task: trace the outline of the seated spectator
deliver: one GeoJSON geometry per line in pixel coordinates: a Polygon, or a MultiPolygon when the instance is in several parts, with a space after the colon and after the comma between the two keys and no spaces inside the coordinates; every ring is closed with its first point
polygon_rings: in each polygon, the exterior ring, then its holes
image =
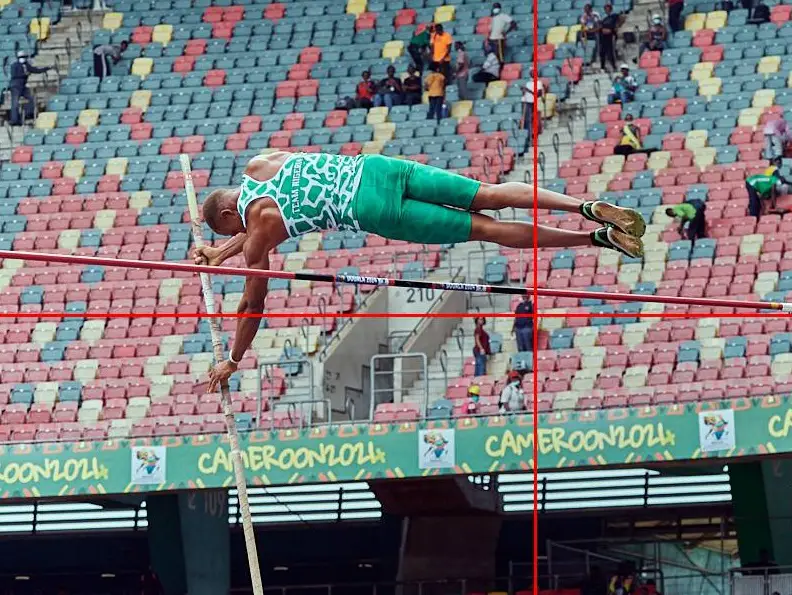
{"type": "Polygon", "coordinates": [[[787,146],[792,140],[792,131],[789,130],[788,124],[782,117],[768,122],[764,128],[765,147],[764,148],[764,158],[771,160],[783,157],[786,153],[787,146]]]}
{"type": "Polygon", "coordinates": [[[645,149],[642,144],[640,128],[633,123],[633,114],[626,114],[624,118],[624,125],[622,131],[622,136],[619,144],[614,149],[614,154],[627,156],[633,154],[641,153],[646,154],[650,154],[657,149],[645,149]]]}
{"type": "Polygon", "coordinates": [[[402,82],[396,75],[394,66],[388,66],[386,72],[388,76],[381,80],[378,86],[377,93],[374,98],[374,106],[379,107],[385,105],[389,110],[395,105],[400,105],[402,100],[402,82]]]}
{"type": "Polygon", "coordinates": [[[370,79],[370,72],[366,70],[361,73],[362,80],[358,83],[356,93],[356,99],[357,107],[362,108],[369,109],[373,107],[373,103],[375,92],[375,85],[370,79]]]}
{"type": "Polygon", "coordinates": [[[487,84],[493,81],[498,80],[500,76],[501,64],[496,53],[494,47],[487,42],[485,50],[486,54],[485,60],[479,72],[473,75],[473,80],[474,82],[487,84]]]}
{"type": "Polygon", "coordinates": [[[525,409],[525,395],[521,386],[521,377],[519,372],[513,370],[509,372],[507,384],[502,391],[499,400],[499,407],[500,413],[516,413],[525,409]]]}
{"type": "Polygon", "coordinates": [[[593,10],[592,4],[586,4],[579,21],[581,28],[577,35],[577,42],[582,44],[584,48],[584,56],[588,56],[587,46],[589,41],[593,41],[594,47],[593,46],[592,59],[597,54],[598,48],[597,39],[598,41],[598,33],[600,26],[600,14],[593,10]]]}
{"type": "Polygon", "coordinates": [[[408,67],[408,74],[402,84],[405,105],[411,106],[422,103],[422,98],[423,86],[420,72],[418,70],[413,64],[408,67]]]}
{"type": "Polygon", "coordinates": [[[614,78],[612,89],[608,96],[608,103],[613,104],[618,102],[625,104],[633,101],[636,90],[638,86],[634,78],[631,74],[627,64],[620,65],[620,74],[614,78]]]}
{"type": "Polygon", "coordinates": [[[646,35],[646,41],[642,44],[640,52],[641,54],[646,51],[662,51],[665,49],[667,40],[667,31],[660,15],[654,15],[652,18],[652,24],[646,35]]]}
{"type": "Polygon", "coordinates": [[[474,415],[478,412],[478,408],[480,397],[480,387],[473,384],[469,386],[467,396],[468,400],[465,406],[465,412],[470,415],[474,415]]]}
{"type": "Polygon", "coordinates": [[[702,238],[706,238],[706,217],[705,215],[706,205],[703,200],[693,199],[666,209],[666,215],[670,217],[675,221],[679,220],[679,234],[694,243],[696,239],[702,238]],[[687,233],[684,232],[687,226],[687,233]]]}
{"type": "Polygon", "coordinates": [[[439,67],[436,63],[432,63],[429,67],[430,72],[425,79],[425,87],[428,92],[429,108],[427,115],[427,119],[437,118],[438,124],[443,116],[444,107],[446,79],[444,75],[439,72],[439,67]]]}
{"type": "Polygon", "coordinates": [[[467,89],[467,85],[469,73],[469,59],[463,42],[455,41],[456,58],[455,79],[457,84],[458,92],[458,96],[460,100],[466,100],[468,96],[467,89]]]}

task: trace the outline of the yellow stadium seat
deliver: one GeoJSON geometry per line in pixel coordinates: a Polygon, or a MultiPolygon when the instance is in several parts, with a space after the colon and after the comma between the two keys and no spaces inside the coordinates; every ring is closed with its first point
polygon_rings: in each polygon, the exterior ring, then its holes
{"type": "Polygon", "coordinates": [[[546,43],[554,46],[558,46],[566,42],[568,34],[568,26],[555,26],[550,28],[547,34],[546,39],[546,43]]]}
{"type": "Polygon", "coordinates": [[[137,90],[132,93],[130,99],[129,106],[141,109],[141,110],[146,111],[150,104],[152,92],[149,90],[137,90]]]}
{"type": "Polygon", "coordinates": [[[582,28],[582,26],[578,24],[578,25],[571,26],[568,28],[568,32],[566,40],[567,43],[577,43],[577,37],[582,28]]]}
{"type": "Polygon", "coordinates": [[[625,157],[622,155],[611,155],[613,156],[608,156],[603,160],[602,169],[602,173],[618,173],[622,172],[625,160],[625,157]]]}
{"type": "Polygon", "coordinates": [[[29,26],[29,31],[30,35],[41,41],[48,39],[50,32],[51,22],[49,17],[39,17],[31,19],[29,26]]]}
{"type": "Polygon", "coordinates": [[[142,209],[151,206],[151,192],[147,191],[136,191],[131,193],[129,203],[129,207],[133,209],[142,209]]]}
{"type": "Polygon", "coordinates": [[[12,0],[0,0],[0,9],[4,8],[9,5],[14,1],[12,0]]]}
{"type": "Polygon", "coordinates": [[[388,107],[374,107],[369,110],[367,118],[366,123],[371,125],[378,124],[382,123],[387,121],[388,111],[388,107]]]}
{"type": "Polygon", "coordinates": [[[65,163],[62,173],[62,177],[66,178],[70,178],[79,181],[83,175],[84,171],[84,162],[81,160],[70,160],[65,163]]]}
{"type": "Polygon", "coordinates": [[[356,17],[362,13],[366,12],[367,4],[367,0],[348,0],[346,8],[346,14],[354,14],[356,17]]]}
{"type": "Polygon", "coordinates": [[[728,13],[725,11],[714,11],[706,14],[705,28],[711,30],[718,30],[726,26],[728,17],[728,13]]]}
{"type": "Polygon", "coordinates": [[[721,78],[714,77],[700,81],[699,82],[699,95],[705,96],[710,98],[713,96],[720,94],[722,85],[721,78]]]}
{"type": "Polygon", "coordinates": [[[555,114],[557,102],[557,96],[552,93],[546,93],[539,101],[538,109],[540,117],[545,118],[552,118],[555,114]]]}
{"type": "Polygon", "coordinates": [[[131,74],[143,78],[147,77],[153,71],[153,59],[146,57],[139,57],[134,59],[131,69],[131,74]]]}
{"type": "Polygon", "coordinates": [[[697,31],[705,28],[706,20],[706,15],[701,13],[693,13],[688,16],[685,20],[685,24],[684,29],[688,31],[697,31]]]}
{"type": "Polygon", "coordinates": [[[771,74],[779,72],[781,61],[780,56],[766,56],[761,58],[757,68],[757,72],[763,74],[771,74]]]}
{"type": "Polygon", "coordinates": [[[116,214],[115,210],[99,210],[94,217],[94,227],[103,231],[104,231],[113,227],[114,222],[116,214]]]}
{"type": "Polygon", "coordinates": [[[436,8],[434,15],[434,23],[443,23],[453,21],[455,16],[455,5],[445,5],[436,8]]]}
{"type": "Polygon", "coordinates": [[[753,108],[765,109],[773,106],[775,101],[775,89],[760,89],[755,92],[753,97],[752,104],[753,108]]]}
{"type": "Polygon", "coordinates": [[[792,87],[792,73],[791,71],[787,79],[787,87],[792,87]]]}
{"type": "Polygon", "coordinates": [[[84,127],[89,130],[99,124],[100,112],[98,109],[86,109],[81,111],[77,121],[78,126],[84,127]]]}
{"type": "Polygon", "coordinates": [[[50,130],[54,129],[57,123],[57,112],[40,112],[37,117],[35,124],[35,128],[42,130],[50,130]]]}
{"type": "Polygon", "coordinates": [[[385,143],[383,141],[379,141],[373,140],[364,143],[361,153],[364,154],[381,154],[385,143]]]}
{"type": "Polygon", "coordinates": [[[395,132],[396,125],[392,122],[384,122],[382,123],[376,124],[372,127],[374,128],[373,140],[378,141],[387,141],[393,139],[395,132]]]}
{"type": "Polygon", "coordinates": [[[159,24],[154,27],[152,34],[152,42],[157,43],[164,45],[168,45],[172,38],[173,26],[169,24],[159,24]]]}
{"type": "Polygon", "coordinates": [[[667,168],[671,158],[669,151],[658,151],[653,153],[652,153],[647,161],[647,169],[655,171],[667,168]]]}
{"type": "Polygon", "coordinates": [[[116,157],[108,160],[106,167],[105,174],[108,175],[115,175],[123,177],[125,175],[127,167],[127,158],[121,157],[116,157]]]}
{"type": "Polygon", "coordinates": [[[59,234],[57,245],[59,249],[72,250],[79,247],[81,232],[80,230],[75,230],[70,229],[64,230],[59,234]]]}
{"type": "Polygon", "coordinates": [[[403,55],[404,51],[404,42],[400,40],[387,41],[383,47],[382,57],[385,58],[390,59],[392,62],[403,55]]]}
{"type": "Polygon", "coordinates": [[[494,101],[498,101],[502,99],[506,96],[507,86],[506,81],[497,80],[497,81],[490,82],[487,86],[485,94],[485,98],[494,101]]]}
{"type": "Polygon", "coordinates": [[[697,167],[702,168],[710,166],[714,164],[716,159],[717,149],[710,147],[705,147],[694,150],[694,162],[697,167]]]}
{"type": "Polygon", "coordinates": [[[706,130],[693,130],[687,133],[685,143],[685,149],[692,150],[705,147],[707,143],[708,133],[706,130]]]}
{"type": "Polygon", "coordinates": [[[746,126],[753,127],[758,126],[763,109],[752,107],[741,110],[738,120],[738,126],[746,126]]]}
{"type": "Polygon", "coordinates": [[[714,67],[714,64],[710,62],[702,62],[694,65],[691,72],[690,76],[690,80],[701,81],[711,78],[714,67]]]}
{"type": "Polygon", "coordinates": [[[107,30],[114,31],[122,26],[123,18],[123,13],[115,12],[109,12],[104,15],[102,24],[102,28],[107,30]]]}
{"type": "Polygon", "coordinates": [[[473,102],[469,100],[461,100],[453,103],[451,109],[451,117],[456,119],[460,119],[464,117],[470,116],[472,112],[473,102]]]}

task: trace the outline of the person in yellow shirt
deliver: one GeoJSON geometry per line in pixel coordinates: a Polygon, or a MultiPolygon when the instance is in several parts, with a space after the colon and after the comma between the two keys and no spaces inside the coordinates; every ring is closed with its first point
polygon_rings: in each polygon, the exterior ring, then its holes
{"type": "Polygon", "coordinates": [[[433,30],[431,37],[431,48],[432,62],[438,66],[438,71],[442,73],[448,81],[450,75],[451,50],[453,43],[453,39],[450,33],[445,32],[442,24],[435,24],[433,30]]]}
{"type": "Polygon", "coordinates": [[[438,63],[432,63],[429,67],[430,72],[425,78],[425,88],[428,92],[429,108],[427,119],[437,118],[438,124],[442,117],[444,99],[445,95],[446,78],[439,70],[438,63]]]}

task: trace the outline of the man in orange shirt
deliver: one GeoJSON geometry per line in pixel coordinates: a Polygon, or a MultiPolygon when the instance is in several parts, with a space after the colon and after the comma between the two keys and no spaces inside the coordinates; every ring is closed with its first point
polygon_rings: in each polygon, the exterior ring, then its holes
{"type": "Polygon", "coordinates": [[[453,43],[453,39],[450,33],[444,32],[444,27],[440,24],[435,24],[433,32],[431,36],[431,48],[432,60],[438,67],[438,71],[443,74],[447,81],[450,77],[450,56],[453,43]]]}

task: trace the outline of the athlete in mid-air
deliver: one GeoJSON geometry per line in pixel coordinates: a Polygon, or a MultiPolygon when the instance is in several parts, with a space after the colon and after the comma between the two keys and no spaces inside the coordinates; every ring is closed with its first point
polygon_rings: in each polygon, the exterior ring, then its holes
{"type": "MultiPolygon", "coordinates": [[[[598,201],[587,202],[543,189],[538,189],[537,208],[574,212],[603,226],[594,232],[572,231],[513,221],[499,221],[480,212],[510,208],[533,209],[535,187],[522,183],[487,184],[444,170],[410,161],[375,155],[353,157],[327,154],[277,152],[251,159],[245,171],[241,187],[213,191],[203,204],[203,218],[215,233],[234,237],[218,248],[204,247],[196,252],[196,262],[217,265],[242,251],[249,268],[269,270],[269,252],[288,239],[321,230],[352,230],[369,232],[389,239],[431,244],[449,244],[471,241],[495,243],[506,247],[532,249],[536,232],[538,248],[593,246],[615,250],[631,257],[642,257],[645,223],[639,212],[598,201]]],[[[210,391],[232,374],[260,328],[258,318],[240,317],[229,359],[215,367],[210,374],[210,391]]],[[[257,315],[263,313],[267,279],[249,277],[237,312],[257,315]]]]}

